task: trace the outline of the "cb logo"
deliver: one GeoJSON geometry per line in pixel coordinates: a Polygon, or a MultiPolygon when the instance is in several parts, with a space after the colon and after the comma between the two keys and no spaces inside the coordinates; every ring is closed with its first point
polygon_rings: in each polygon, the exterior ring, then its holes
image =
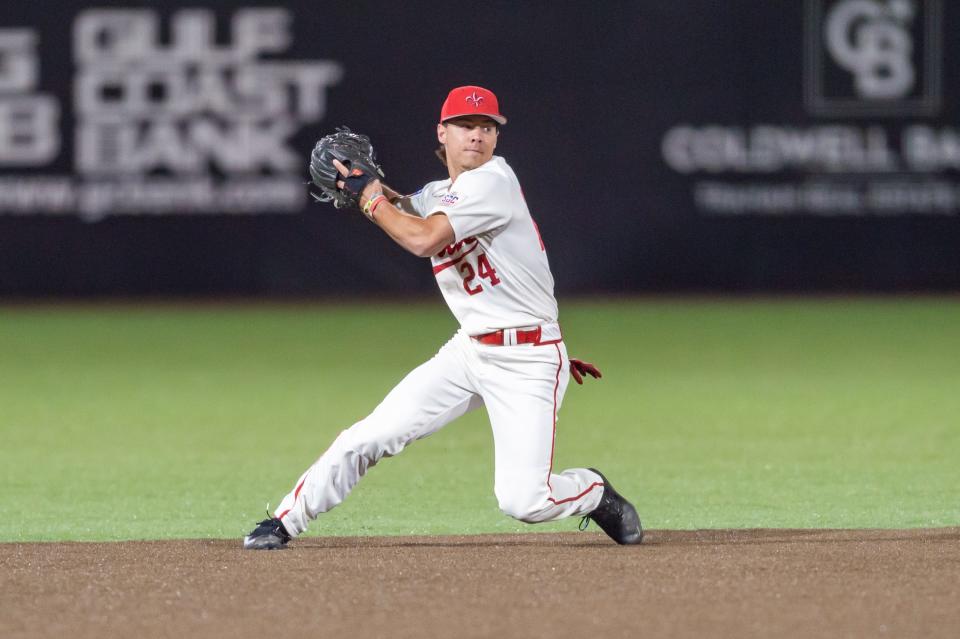
{"type": "Polygon", "coordinates": [[[913,87],[916,75],[912,59],[913,39],[908,27],[915,16],[915,8],[910,0],[891,0],[884,2],[873,0],[846,0],[835,5],[827,15],[825,32],[827,48],[835,62],[855,76],[854,86],[859,96],[868,99],[885,99],[904,98],[913,87]]]}
{"type": "Polygon", "coordinates": [[[867,115],[931,115],[940,108],[941,46],[941,0],[807,0],[806,21],[805,100],[810,112],[826,116],[867,115]]]}

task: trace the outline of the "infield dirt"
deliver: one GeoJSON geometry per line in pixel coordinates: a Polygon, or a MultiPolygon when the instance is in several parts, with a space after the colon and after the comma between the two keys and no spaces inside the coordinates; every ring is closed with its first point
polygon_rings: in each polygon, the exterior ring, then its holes
{"type": "Polygon", "coordinates": [[[243,551],[238,540],[157,541],[104,543],[0,543],[0,637],[628,637],[957,637],[960,632],[960,527],[924,530],[765,530],[649,531],[642,547],[617,547],[600,533],[412,537],[302,538],[283,551],[243,551]]]}

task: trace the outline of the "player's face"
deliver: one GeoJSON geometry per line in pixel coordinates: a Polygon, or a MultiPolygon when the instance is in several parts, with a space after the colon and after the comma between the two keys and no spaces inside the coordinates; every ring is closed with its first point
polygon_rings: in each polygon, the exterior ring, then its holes
{"type": "Polygon", "coordinates": [[[438,125],[437,132],[439,142],[445,146],[448,165],[452,165],[461,170],[469,170],[479,167],[491,159],[495,150],[498,137],[498,127],[493,120],[484,116],[471,115],[452,119],[438,125]]]}

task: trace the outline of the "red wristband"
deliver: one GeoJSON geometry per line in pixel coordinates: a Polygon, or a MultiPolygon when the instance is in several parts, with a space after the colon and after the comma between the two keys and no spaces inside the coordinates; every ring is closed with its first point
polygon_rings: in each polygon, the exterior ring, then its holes
{"type": "Polygon", "coordinates": [[[381,201],[386,199],[386,196],[379,192],[377,195],[369,199],[362,209],[363,213],[369,218],[372,219],[373,211],[380,202],[381,201]]]}
{"type": "Polygon", "coordinates": [[[370,212],[371,218],[375,212],[377,208],[382,202],[387,201],[387,197],[381,194],[370,208],[370,212]]]}

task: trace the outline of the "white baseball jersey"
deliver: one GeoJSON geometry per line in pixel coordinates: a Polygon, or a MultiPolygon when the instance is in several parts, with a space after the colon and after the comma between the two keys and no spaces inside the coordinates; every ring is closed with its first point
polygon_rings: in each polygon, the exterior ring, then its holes
{"type": "Polygon", "coordinates": [[[478,168],[463,173],[453,182],[449,179],[431,182],[407,199],[412,212],[424,218],[437,212],[446,214],[455,234],[455,242],[432,257],[433,272],[447,304],[468,335],[477,335],[505,328],[516,328],[556,323],[558,310],[553,291],[554,282],[539,231],[531,217],[515,173],[502,157],[495,156],[478,168]]]}

